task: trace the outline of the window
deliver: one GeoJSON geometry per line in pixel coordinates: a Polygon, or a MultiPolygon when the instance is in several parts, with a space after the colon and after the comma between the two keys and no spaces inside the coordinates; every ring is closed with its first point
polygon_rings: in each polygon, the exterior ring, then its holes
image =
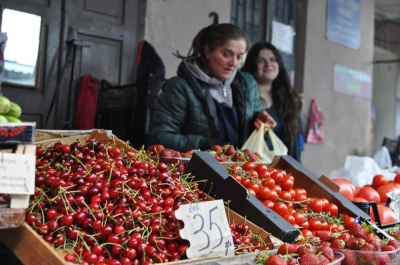
{"type": "Polygon", "coordinates": [[[2,82],[19,85],[37,87],[38,74],[38,62],[41,28],[42,20],[40,16],[11,9],[4,9],[2,15],[1,28],[1,32],[6,35],[7,39],[5,43],[4,56],[4,65],[2,75],[2,82]]]}
{"type": "Polygon", "coordinates": [[[266,41],[270,42],[280,50],[285,66],[293,81],[294,80],[296,51],[295,46],[296,18],[298,1],[288,0],[231,0],[231,23],[240,26],[246,33],[249,39],[251,45],[260,41],[266,41]]]}

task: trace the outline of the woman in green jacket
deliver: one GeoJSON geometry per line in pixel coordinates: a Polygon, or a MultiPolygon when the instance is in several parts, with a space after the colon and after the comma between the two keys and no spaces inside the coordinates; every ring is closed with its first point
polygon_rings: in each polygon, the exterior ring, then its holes
{"type": "Polygon", "coordinates": [[[175,55],[183,60],[178,68],[177,75],[166,81],[158,98],[152,117],[149,136],[149,145],[160,144],[167,148],[183,152],[196,149],[207,150],[216,145],[224,145],[228,143],[240,148],[254,129],[259,127],[262,123],[266,123],[270,126],[275,127],[276,123],[267,112],[262,110],[262,105],[255,80],[250,74],[237,71],[242,59],[248,48],[248,41],[243,31],[237,26],[225,23],[212,25],[201,30],[194,39],[188,56],[181,56],[179,52],[175,55]]]}

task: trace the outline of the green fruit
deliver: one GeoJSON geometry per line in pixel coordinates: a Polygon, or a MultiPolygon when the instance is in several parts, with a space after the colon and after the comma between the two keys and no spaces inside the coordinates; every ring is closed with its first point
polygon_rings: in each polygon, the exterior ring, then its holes
{"type": "Polygon", "coordinates": [[[16,103],[11,101],[11,105],[10,109],[6,114],[10,116],[12,116],[18,118],[21,116],[22,110],[20,106],[16,103]]]}
{"type": "Polygon", "coordinates": [[[21,123],[21,120],[20,119],[13,116],[8,115],[4,115],[4,116],[7,120],[9,123],[21,123]]]}
{"type": "Polygon", "coordinates": [[[0,97],[0,114],[5,114],[10,110],[11,106],[11,102],[7,97],[1,96],[0,97]]]}
{"type": "Polygon", "coordinates": [[[8,121],[6,117],[2,115],[0,115],[0,123],[8,123],[8,121]]]}

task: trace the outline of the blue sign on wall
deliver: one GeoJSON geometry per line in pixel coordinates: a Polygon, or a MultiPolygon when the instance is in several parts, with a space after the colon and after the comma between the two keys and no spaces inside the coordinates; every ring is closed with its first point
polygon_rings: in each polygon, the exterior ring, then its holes
{"type": "Polygon", "coordinates": [[[358,49],[360,46],[360,0],[328,0],[327,13],[327,24],[326,35],[328,40],[336,42],[347,46],[354,49],[358,49]]]}

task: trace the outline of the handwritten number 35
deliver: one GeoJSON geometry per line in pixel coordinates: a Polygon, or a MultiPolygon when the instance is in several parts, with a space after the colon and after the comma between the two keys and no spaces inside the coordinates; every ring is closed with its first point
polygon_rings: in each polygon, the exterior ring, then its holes
{"type": "MultiPolygon", "coordinates": [[[[222,232],[218,224],[212,221],[212,212],[216,210],[217,210],[218,207],[216,206],[209,210],[209,232],[211,232],[214,226],[218,229],[220,236],[220,240],[218,244],[215,246],[211,248],[214,249],[221,245],[223,240],[223,237],[222,232]]],[[[210,247],[210,238],[209,234],[205,231],[204,230],[204,220],[203,216],[199,215],[200,214],[195,214],[192,219],[196,219],[198,217],[201,219],[201,223],[200,228],[193,233],[194,234],[196,234],[200,232],[204,233],[207,238],[207,243],[205,247],[201,249],[197,250],[200,251],[204,250],[210,247]]]]}

